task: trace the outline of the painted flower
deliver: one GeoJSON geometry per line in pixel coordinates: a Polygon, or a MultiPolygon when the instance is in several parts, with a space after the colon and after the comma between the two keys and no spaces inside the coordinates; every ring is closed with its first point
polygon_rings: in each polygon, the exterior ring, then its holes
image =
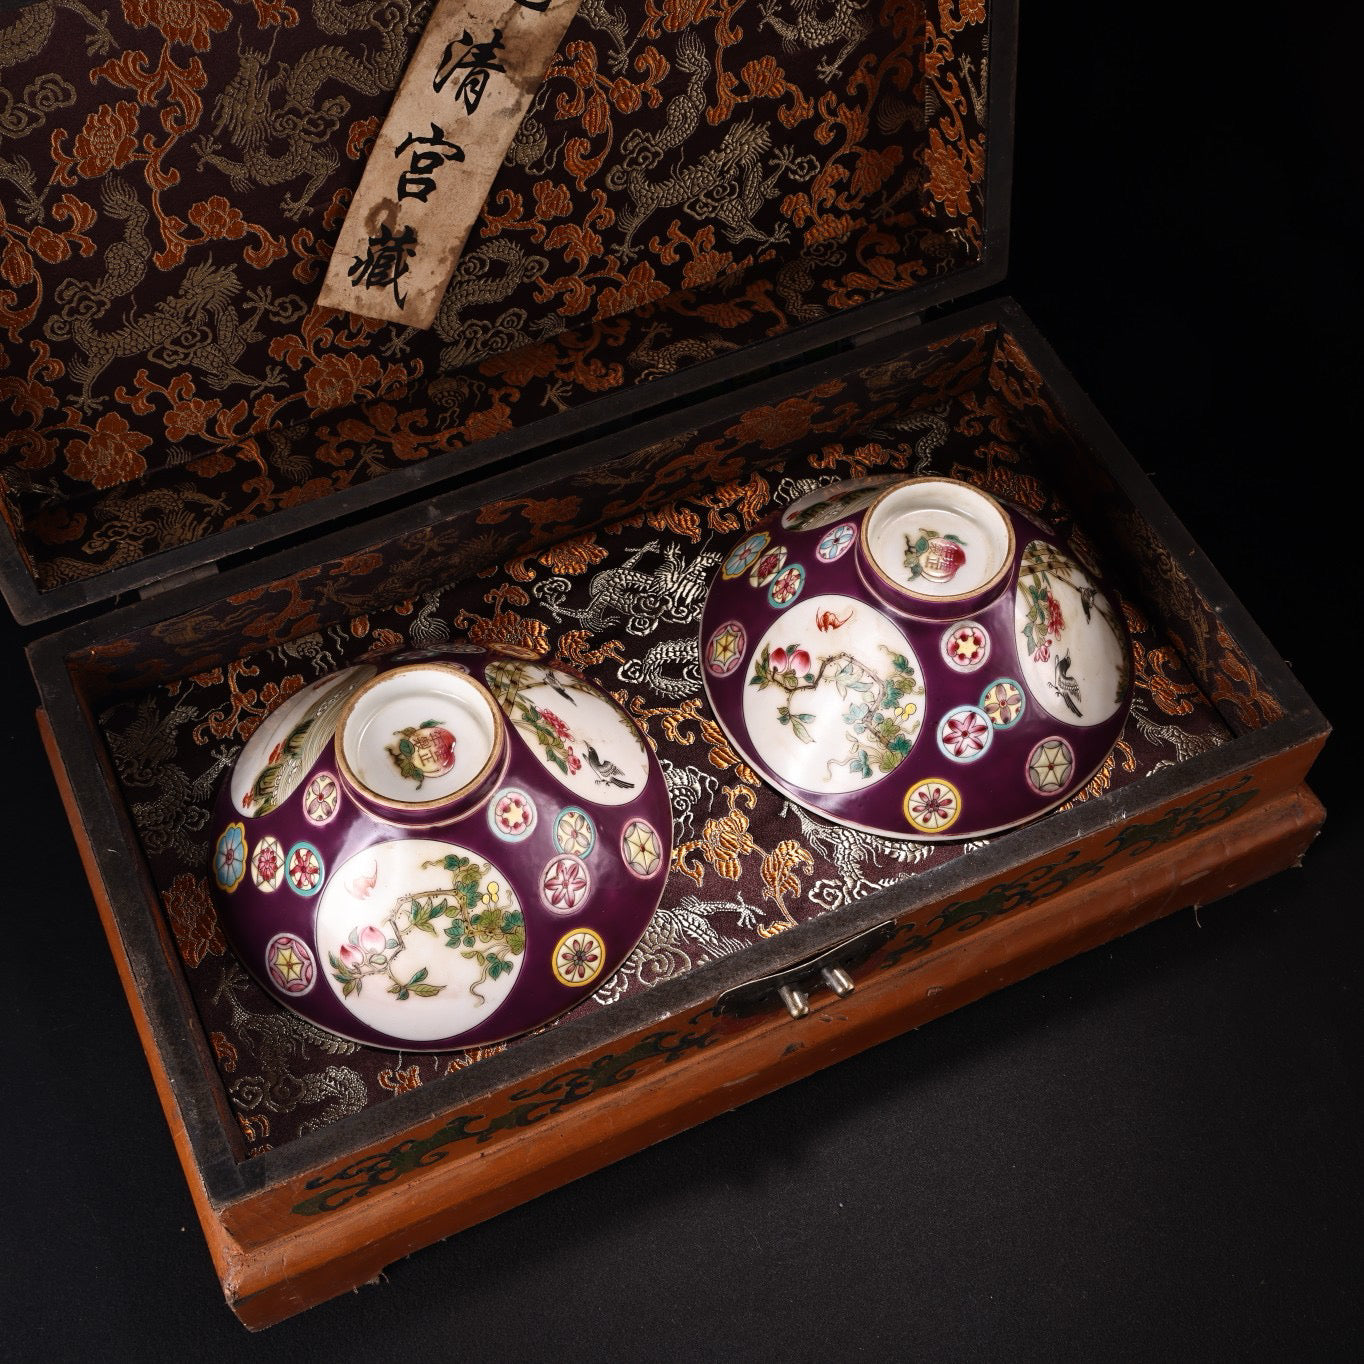
{"type": "Polygon", "coordinates": [[[244,826],[239,822],[234,822],[227,827],[218,839],[213,860],[215,878],[220,888],[229,892],[234,891],[241,881],[246,871],[246,846],[244,826]]]}
{"type": "Polygon", "coordinates": [[[798,595],[804,580],[803,570],[797,565],[788,568],[777,577],[770,589],[770,598],[775,604],[783,605],[793,600],[798,595]]]}
{"type": "Polygon", "coordinates": [[[571,732],[565,723],[553,712],[547,709],[540,709],[540,716],[545,722],[561,739],[568,740],[571,736],[571,732]]]}
{"type": "Polygon", "coordinates": [[[321,865],[315,852],[307,847],[296,847],[290,854],[288,874],[290,883],[295,889],[303,893],[311,893],[318,885],[321,879],[321,865]]]}
{"type": "Polygon", "coordinates": [[[586,855],[595,843],[595,830],[589,818],[584,812],[576,810],[568,810],[561,815],[555,829],[556,839],[562,850],[579,856],[586,855]]]}
{"type": "Polygon", "coordinates": [[[497,804],[496,812],[499,825],[506,833],[518,833],[526,829],[531,821],[531,811],[524,798],[519,795],[508,795],[501,798],[497,804]]]}
{"type": "Polygon", "coordinates": [[[943,743],[955,754],[959,756],[982,751],[989,735],[989,725],[982,717],[970,711],[964,711],[950,717],[945,723],[943,731],[943,743]]]}
{"type": "Polygon", "coordinates": [[[1065,629],[1065,621],[1059,603],[1054,594],[1048,593],[1046,602],[1047,618],[1046,628],[1048,634],[1054,639],[1059,638],[1065,629]]]}
{"type": "Polygon", "coordinates": [[[123,13],[128,22],[137,27],[152,27],[158,29],[168,41],[191,47],[198,51],[206,51],[211,43],[210,33],[224,31],[230,20],[230,12],[215,0],[122,0],[123,13]]]}
{"type": "Polygon", "coordinates": [[[595,975],[601,960],[600,944],[593,933],[581,933],[571,937],[560,947],[558,959],[559,974],[569,981],[585,981],[595,975]]]}
{"type": "Polygon", "coordinates": [[[72,477],[84,480],[99,489],[105,489],[137,477],[146,470],[147,462],[141,453],[151,442],[150,438],[133,431],[121,414],[110,412],[100,417],[89,439],[72,440],[66,451],[69,471],[72,477]]]}
{"type": "Polygon", "coordinates": [[[911,811],[916,823],[922,827],[931,828],[938,827],[951,821],[955,814],[956,802],[953,793],[944,786],[929,782],[917,790],[911,799],[911,811]]]}
{"type": "Polygon", "coordinates": [[[565,856],[554,860],[547,869],[542,885],[543,893],[547,904],[552,908],[562,910],[572,910],[586,897],[589,881],[585,866],[575,857],[565,856]]]}
{"type": "Polygon", "coordinates": [[[101,105],[88,115],[80,133],[74,138],[73,149],[77,173],[88,178],[96,178],[127,165],[136,151],[138,110],[136,104],[121,100],[116,106],[101,105]]]}

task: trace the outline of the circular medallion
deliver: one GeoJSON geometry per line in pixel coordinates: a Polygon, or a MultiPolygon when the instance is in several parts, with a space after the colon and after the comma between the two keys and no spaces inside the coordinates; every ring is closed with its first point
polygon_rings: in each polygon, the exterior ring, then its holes
{"type": "Polygon", "coordinates": [[[1015,600],[1015,626],[1021,679],[1042,710],[1065,724],[1088,727],[1107,721],[1121,709],[1129,691],[1130,659],[1125,627],[1113,604],[1086,572],[1058,547],[1040,538],[1027,544],[1021,558],[1015,600]]]}
{"type": "Polygon", "coordinates": [[[727,579],[738,577],[749,568],[769,541],[769,535],[763,532],[759,532],[750,535],[731,551],[722,568],[722,576],[727,579]]]}
{"type": "Polygon", "coordinates": [[[976,707],[966,706],[951,712],[940,724],[937,737],[939,750],[951,760],[964,763],[976,760],[989,748],[994,734],[994,729],[984,712],[976,707]]]}
{"type": "Polygon", "coordinates": [[[990,640],[987,632],[978,622],[967,621],[951,626],[944,634],[942,640],[943,655],[951,666],[961,672],[975,671],[984,664],[990,653],[990,640]]]}
{"type": "Polygon", "coordinates": [[[250,860],[253,883],[257,889],[267,893],[272,892],[278,888],[284,876],[285,860],[282,847],[278,839],[272,836],[265,836],[258,845],[250,860]]]}
{"type": "Polygon", "coordinates": [[[536,807],[531,797],[520,788],[505,788],[494,797],[489,808],[489,823],[494,832],[500,837],[508,841],[517,842],[529,836],[536,824],[538,816],[536,807]]]}
{"type": "Polygon", "coordinates": [[[542,875],[540,891],[542,901],[547,908],[556,913],[574,914],[584,903],[590,893],[591,879],[586,863],[575,855],[563,854],[549,861],[542,875]]]}
{"type": "Polygon", "coordinates": [[[303,941],[292,934],[282,933],[271,939],[265,951],[266,970],[270,981],[282,992],[289,995],[305,995],[314,985],[317,973],[313,954],[303,941]]]}
{"type": "Polygon", "coordinates": [[[919,783],[908,792],[904,799],[904,813],[910,825],[921,833],[933,835],[943,833],[955,822],[961,811],[961,797],[956,787],[943,779],[931,779],[919,783]]]}
{"type": "Polygon", "coordinates": [[[782,514],[780,524],[784,528],[800,531],[817,529],[855,513],[871,503],[888,483],[895,481],[895,475],[876,475],[824,486],[816,489],[790,504],[782,514]]]}
{"type": "Polygon", "coordinates": [[[233,822],[228,825],[217,841],[213,861],[214,877],[219,888],[228,893],[235,891],[245,874],[247,863],[247,847],[244,826],[241,822],[233,822]]]}
{"type": "Polygon", "coordinates": [[[400,838],[369,845],[338,866],[318,901],[315,932],[332,995],[352,1018],[398,1042],[425,1043],[455,1037],[481,1025],[505,1004],[518,979],[526,946],[526,923],[521,904],[505,871],[469,847],[435,839],[400,838]]]}
{"type": "Polygon", "coordinates": [[[605,959],[605,946],[601,937],[592,930],[580,927],[564,935],[555,946],[552,958],[552,969],[557,980],[562,984],[573,987],[589,985],[599,974],[605,959]]]}
{"type": "Polygon", "coordinates": [[[981,709],[996,729],[1008,729],[1021,718],[1025,708],[1024,694],[1019,684],[1011,679],[1001,678],[986,688],[981,698],[981,709]]]}
{"type": "Polygon", "coordinates": [[[315,824],[326,824],[336,813],[339,807],[340,797],[339,787],[336,779],[331,773],[321,772],[314,776],[306,787],[303,802],[305,816],[315,824]]]}
{"type": "Polygon", "coordinates": [[[857,537],[856,527],[850,523],[843,523],[826,531],[817,544],[816,555],[822,562],[830,563],[839,559],[852,547],[857,537]]]}
{"type": "Polygon", "coordinates": [[[773,579],[784,565],[787,557],[787,548],[783,545],[774,545],[765,549],[755,561],[749,575],[750,585],[756,588],[766,587],[773,579]]]}
{"type": "Polygon", "coordinates": [[[772,581],[768,590],[768,601],[774,607],[780,608],[791,605],[801,593],[805,580],[805,570],[800,564],[791,564],[783,569],[772,581]]]}
{"type": "Polygon", "coordinates": [[[625,805],[641,797],[649,780],[648,750],[637,726],[609,699],[579,676],[530,662],[496,662],[488,666],[486,675],[494,697],[513,730],[547,771],[576,797],[601,805],[625,805]]]}
{"type": "Polygon", "coordinates": [[[845,595],[831,594],[806,598],[776,619],[755,646],[742,695],[742,718],[753,750],[766,767],[802,790],[835,794],[862,790],[886,779],[909,754],[923,724],[925,693],[918,661],[905,635],[889,617],[845,595]]]}
{"type": "Polygon", "coordinates": [[[660,867],[662,860],[662,843],[656,831],[644,819],[634,818],[628,822],[622,834],[621,851],[626,864],[633,873],[642,878],[652,877],[660,867]]]}
{"type": "Polygon", "coordinates": [[[729,621],[722,625],[712,634],[705,651],[706,668],[713,676],[722,677],[730,675],[741,665],[746,645],[746,633],[742,624],[736,621],[729,621]]]}
{"type": "Polygon", "coordinates": [[[305,842],[299,842],[290,849],[286,865],[286,876],[291,888],[301,895],[310,896],[315,895],[323,879],[323,865],[321,856],[313,846],[305,842]]]}
{"type": "Polygon", "coordinates": [[[570,806],[561,811],[555,822],[553,834],[555,845],[560,852],[579,858],[585,858],[591,853],[596,841],[595,825],[587,812],[576,806],[570,806]]]}
{"type": "Polygon", "coordinates": [[[1074,756],[1069,744],[1064,739],[1053,737],[1039,742],[1030,753],[1027,764],[1027,779],[1033,790],[1041,795],[1053,795],[1063,790],[1069,782],[1074,766],[1074,756]]]}

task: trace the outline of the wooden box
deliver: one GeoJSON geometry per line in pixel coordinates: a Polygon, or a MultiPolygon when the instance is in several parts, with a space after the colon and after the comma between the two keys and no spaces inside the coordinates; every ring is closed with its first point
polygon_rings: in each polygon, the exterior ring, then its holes
{"type": "MultiPolygon", "coordinates": [[[[422,425],[424,387],[409,375],[405,396],[373,395],[302,430],[278,429],[141,472],[135,480],[81,494],[34,477],[7,482],[7,596],[21,619],[85,611],[29,648],[48,751],[226,1295],[245,1323],[259,1327],[367,1280],[408,1252],[1164,913],[1214,897],[1294,862],[1321,822],[1304,777],[1326,734],[1321,716],[1026,319],[1007,299],[923,320],[920,314],[1003,273],[1015,14],[995,2],[951,31],[915,6],[881,6],[882,55],[867,65],[894,91],[898,58],[922,117],[882,101],[888,147],[907,144],[916,214],[892,231],[871,211],[846,234],[725,267],[707,287],[670,294],[577,331],[464,360],[428,382],[484,395],[510,383],[515,402],[475,397],[456,423],[422,425]],[[224,765],[272,697],[350,656],[444,633],[545,648],[623,696],[675,772],[676,857],[655,929],[619,977],[554,1026],[483,1054],[426,1060],[326,1046],[268,1005],[226,953],[206,902],[204,806],[224,765]],[[729,752],[686,674],[687,610],[662,629],[629,628],[661,598],[688,605],[716,545],[813,483],[856,472],[924,468],[959,474],[1075,527],[1111,567],[1138,641],[1139,706],[1109,769],[1065,809],[1027,828],[968,847],[896,847],[847,836],[786,806],[729,752]],[[813,982],[828,962],[846,963],[858,986],[843,1000],[815,990],[810,1016],[793,1021],[772,997],[782,981],[813,982]],[[958,212],[942,138],[949,123],[961,156],[958,212]]],[[[794,138],[840,120],[754,56],[736,68],[756,98],[786,100],[794,138]]],[[[146,458],[131,421],[88,417],[77,456],[118,448],[146,458]]],[[[570,35],[609,68],[613,46],[659,46],[659,32],[621,36],[580,19],[570,35]]],[[[152,404],[151,369],[133,355],[129,410],[152,404]]],[[[381,356],[382,336],[342,354],[381,356]]],[[[37,436],[10,445],[32,466],[37,436]]]]}

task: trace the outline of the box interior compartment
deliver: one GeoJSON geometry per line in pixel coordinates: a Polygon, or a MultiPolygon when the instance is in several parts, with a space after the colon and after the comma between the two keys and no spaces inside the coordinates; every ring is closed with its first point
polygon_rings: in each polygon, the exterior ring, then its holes
{"type": "Polygon", "coordinates": [[[939,7],[903,0],[853,7],[822,28],[808,12],[742,2],[689,7],[582,5],[503,164],[433,330],[422,332],[313,306],[329,253],[368,150],[431,7],[423,0],[396,0],[377,9],[207,5],[166,36],[137,10],[22,9],[9,21],[15,61],[8,63],[0,240],[0,507],[15,543],[6,555],[7,593],[33,613],[32,591],[61,609],[340,515],[377,479],[446,453],[449,474],[496,456],[489,439],[570,415],[608,394],[648,383],[654,401],[668,375],[721,358],[732,377],[762,360],[754,345],[823,322],[827,340],[853,309],[903,294],[915,309],[982,284],[1003,269],[1007,132],[986,142],[987,106],[1011,101],[1012,6],[939,7]]]}
{"type": "MultiPolygon", "coordinates": [[[[684,988],[693,997],[744,979],[777,950],[773,940],[812,919],[836,920],[881,891],[914,895],[914,878],[998,847],[1024,846],[1028,829],[973,844],[919,844],[852,835],[787,803],[734,755],[702,702],[695,627],[705,586],[724,552],[756,520],[819,484],[862,474],[938,472],[963,477],[1075,533],[1075,542],[1104,564],[1119,593],[1135,643],[1136,701],[1121,742],[1105,769],[1070,805],[1108,800],[1167,768],[1186,767],[1280,717],[1283,708],[1150,522],[1095,457],[1026,353],[1008,313],[990,309],[963,330],[945,323],[812,366],[798,385],[783,377],[763,382],[749,399],[703,404],[694,427],[634,446],[616,437],[609,459],[589,449],[545,472],[488,480],[419,513],[390,515],[373,543],[198,605],[65,659],[146,864],[145,895],[202,1029],[201,1050],[233,1159],[266,1169],[291,1147],[386,1107],[394,1124],[419,1099],[427,1105],[535,1054],[551,1033],[573,1052],[684,988]],[[325,1042],[266,997],[224,947],[205,876],[214,832],[207,808],[241,744],[278,696],[363,655],[459,639],[540,649],[616,696],[643,724],[671,776],[677,851],[661,908],[636,955],[588,1000],[542,1033],[478,1052],[421,1056],[325,1042]]],[[[1027,828],[1053,834],[1067,816],[1059,811],[1027,828]]]]}

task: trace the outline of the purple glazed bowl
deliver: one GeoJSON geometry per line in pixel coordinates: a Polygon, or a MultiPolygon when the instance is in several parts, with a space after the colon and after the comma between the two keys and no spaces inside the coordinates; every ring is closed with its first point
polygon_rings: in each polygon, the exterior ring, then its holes
{"type": "Polygon", "coordinates": [[[412,653],[330,674],[289,697],[252,735],[218,797],[211,881],[221,922],[238,956],[276,999],[326,1030],[363,1044],[430,1052],[491,1043],[534,1029],[570,1008],[610,975],[638,943],[661,896],[671,852],[671,809],[659,763],[633,721],[583,678],[546,665],[469,648],[412,653]]]}
{"type": "Polygon", "coordinates": [[[702,616],[700,640],[706,695],[724,731],[754,768],[793,801],[842,824],[889,837],[925,840],[973,838],[1019,825],[1071,798],[1104,763],[1120,734],[1131,702],[1131,648],[1124,621],[1095,569],[1062,546],[1053,530],[957,479],[930,477],[904,480],[868,478],[821,488],[755,527],[730,553],[712,582],[702,616]]]}

